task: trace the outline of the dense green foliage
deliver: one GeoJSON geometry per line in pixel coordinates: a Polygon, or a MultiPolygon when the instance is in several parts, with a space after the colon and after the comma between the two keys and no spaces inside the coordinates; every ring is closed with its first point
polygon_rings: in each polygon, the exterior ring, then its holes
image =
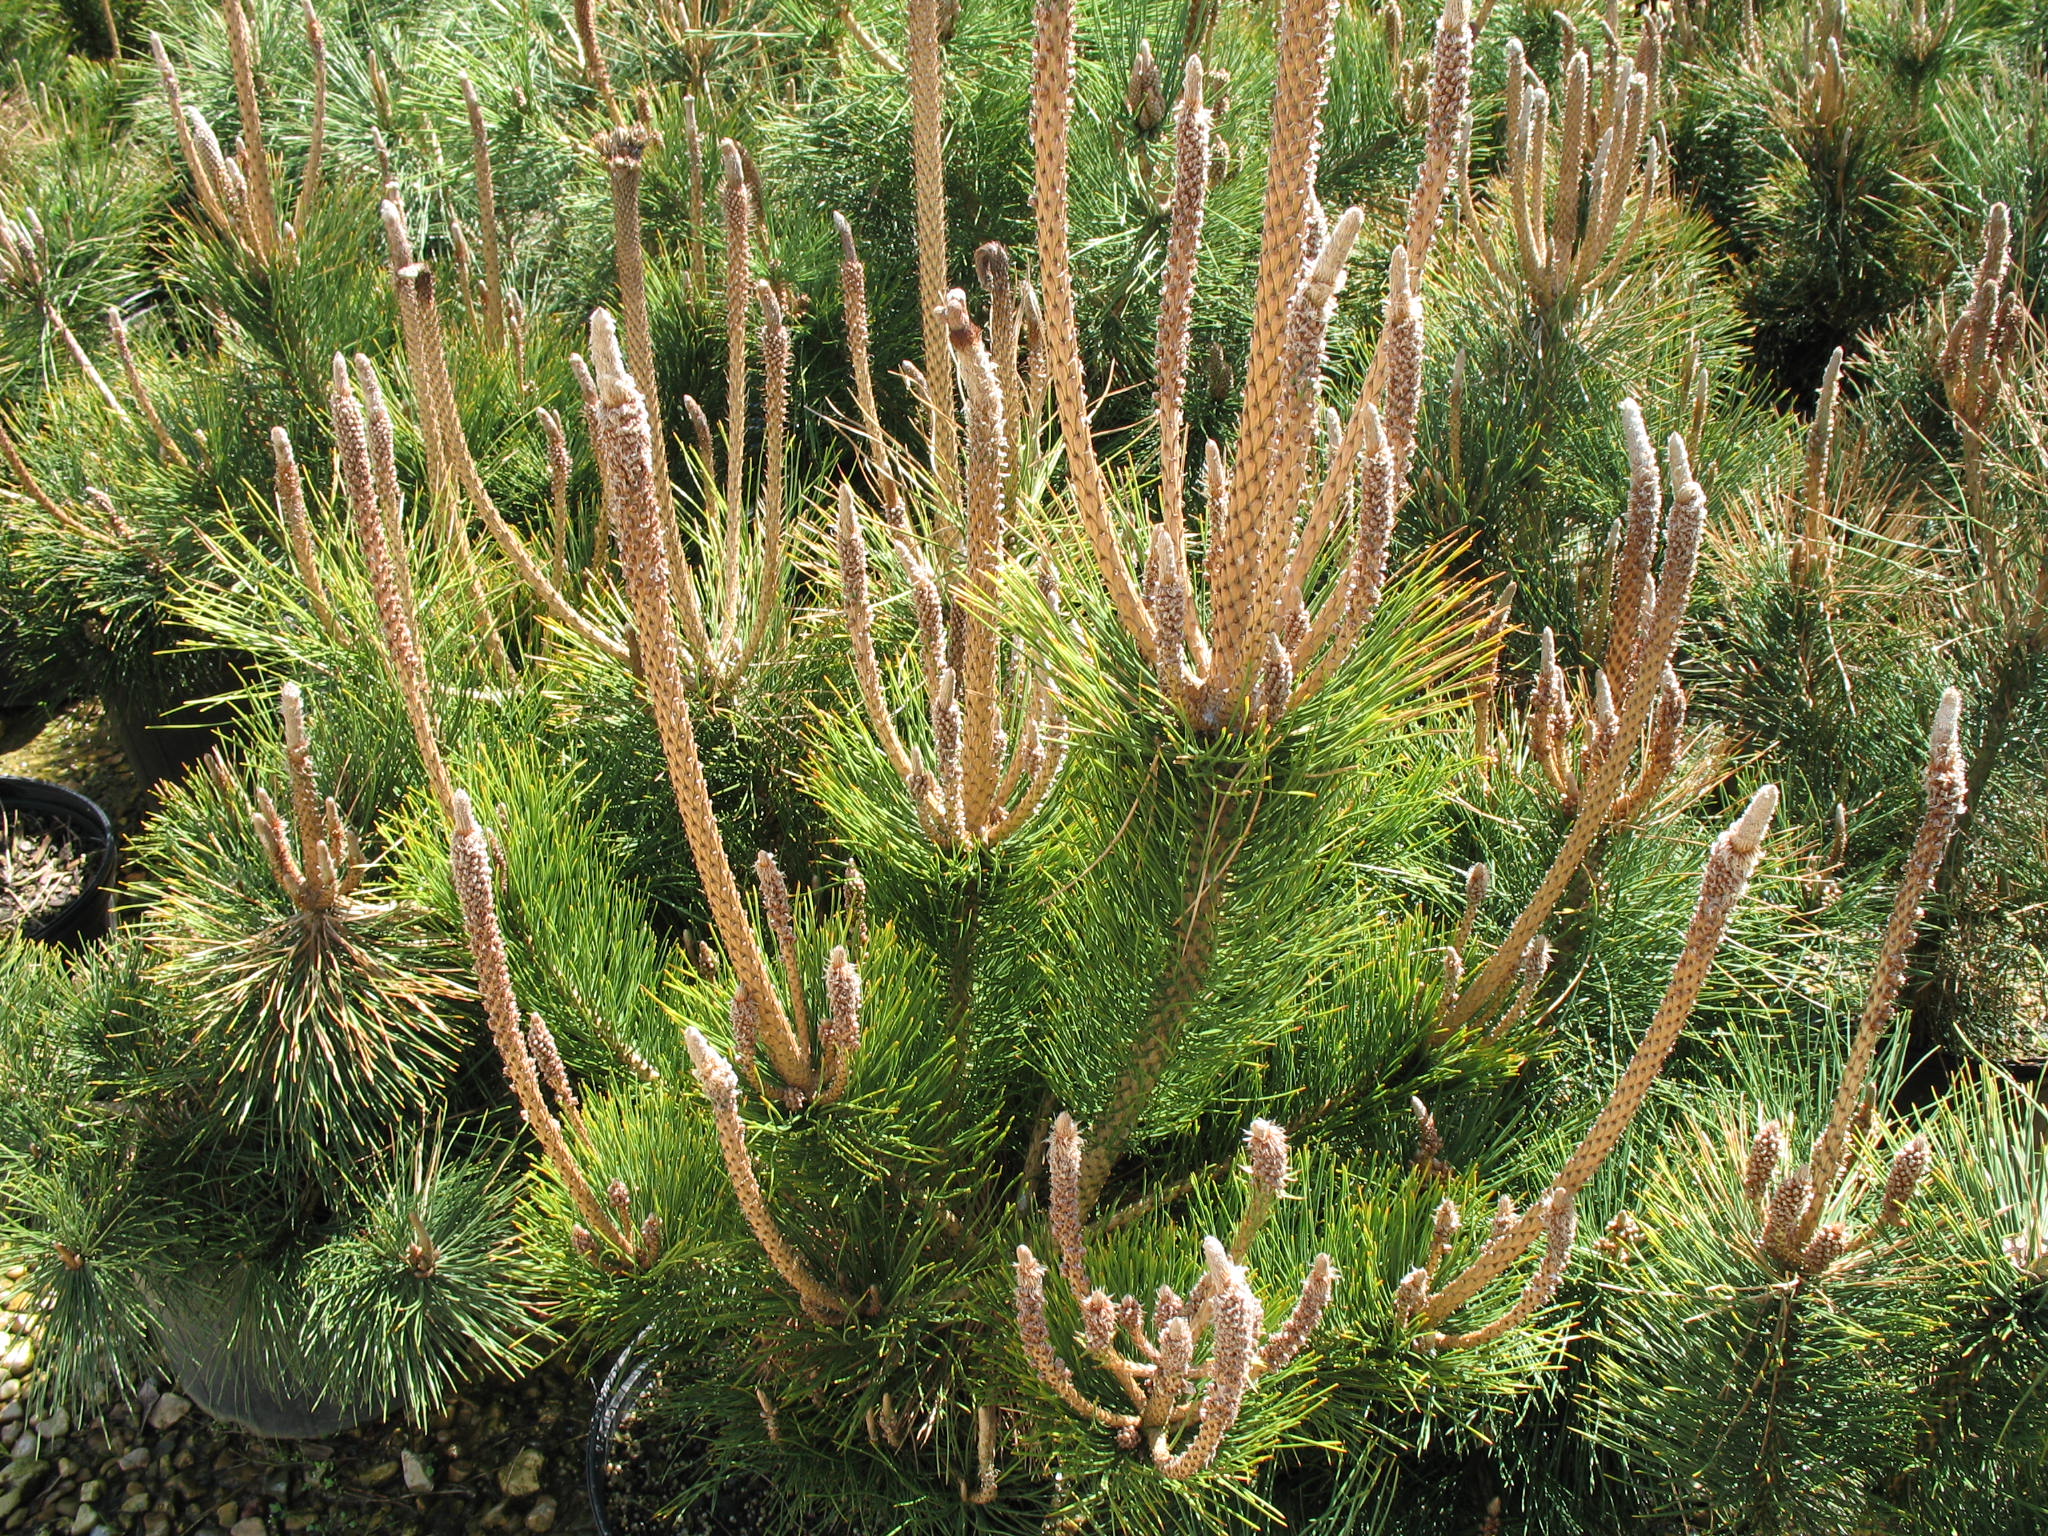
{"type": "MultiPolygon", "coordinates": [[[[1118,601],[1084,504],[1089,446],[1019,379],[992,536],[915,385],[964,359],[923,350],[908,21],[893,3],[733,0],[596,8],[597,61],[570,3],[320,6],[322,66],[294,4],[248,6],[277,236],[187,155],[148,42],[157,33],[194,121],[235,143],[234,4],[0,2],[0,726],[96,694],[125,721],[220,726],[221,761],[160,784],[111,941],[77,957],[0,941],[0,1245],[50,1303],[43,1392],[82,1402],[179,1358],[189,1317],[213,1318],[301,1396],[426,1413],[475,1375],[633,1346],[664,1366],[645,1408],[679,1510],[751,1479],[791,1530],[1229,1530],[2021,1534],[2048,1519],[2048,1168],[2030,1074],[2048,1042],[2048,363],[2034,319],[2048,247],[2048,12],[1989,1],[1475,7],[1468,155],[1424,268],[1420,415],[1383,595],[1327,678],[1220,726],[1200,718],[1118,601]],[[1196,1360],[1220,1377],[1224,1297],[1280,1330],[1306,1281],[1335,1274],[1305,1347],[1247,1385],[1212,1459],[1161,1472],[1198,1439],[1199,1382],[1158,1444],[1071,1411],[1128,1406],[1101,1329],[1154,1380],[1177,1293],[1205,1295],[1196,1360]],[[1646,481],[1622,402],[1641,407],[1656,579],[1671,581],[1688,485],[1708,508],[1667,702],[1603,748],[1600,666],[1626,658],[1628,509],[1646,481]],[[1578,47],[1604,111],[1655,32],[1611,230],[1569,206],[1548,239],[1591,249],[1562,281],[1530,235],[1569,179],[1529,167],[1516,109],[1558,145],[1578,47]],[[648,352],[682,560],[659,597],[618,468],[620,387],[594,306],[648,352]],[[999,838],[934,818],[975,696],[1044,797],[999,838]],[[1687,967],[1712,961],[1675,1050],[1590,1178],[1540,1207],[1687,967]],[[361,843],[360,885],[322,893],[275,701],[301,689],[321,793],[361,843]],[[1928,810],[1928,730],[1945,688],[1960,692],[1964,811],[1931,865],[1907,859],[1928,810]],[[1724,938],[1687,933],[1746,802],[1778,811],[1724,938]],[[1489,1250],[1495,1201],[1524,1205],[1539,1245],[1441,1316],[1417,1303],[1489,1250]],[[341,419],[381,375],[399,505],[365,501],[341,419]],[[1850,1126],[1832,1182],[1789,1247],[1768,1213],[1833,1118],[1850,1126]],[[1085,1133],[1086,1287],[1062,1276],[1061,1116],[1085,1133]],[[756,290],[747,408],[728,435],[728,274],[756,290]],[[433,271],[448,401],[393,290],[411,256],[433,271]],[[1858,1014],[1896,960],[1900,1018],[1858,1065],[1858,1014]],[[1586,812],[1605,752],[1644,766],[1640,800],[1586,812]],[[1044,1265],[1049,1343],[1072,1377],[1033,1359],[1025,1245],[1044,1265]],[[729,249],[719,139],[731,139],[756,223],[729,249]],[[835,210],[859,240],[871,326],[848,301],[835,210]],[[1919,870],[1927,914],[1881,940],[1896,889],[1919,870]],[[294,829],[295,867],[266,847],[259,785],[294,829]],[[464,89],[473,86],[493,173],[489,230],[464,89]],[[1459,992],[1499,948],[1506,979],[1466,1017],[1459,992]],[[279,427],[301,466],[304,523],[275,469],[279,427]],[[2009,234],[1988,302],[1975,275],[1997,219],[2009,234]],[[864,338],[888,447],[864,438],[864,338]],[[1281,1199],[1258,1161],[1277,1125],[1289,1146],[1281,1199]],[[799,1064],[774,1056],[774,1019],[803,1015],[799,1064]],[[1549,968],[1521,962],[1533,902],[1549,968]],[[786,321],[788,414],[771,380],[786,321]]],[[[1193,54],[1215,119],[1187,395],[1190,549],[1224,547],[1199,445],[1236,452],[1261,363],[1256,300],[1287,4],[1086,0],[1068,170],[1077,338],[1112,542],[1154,599],[1162,472],[1155,337],[1174,230],[1175,100],[1193,54]]],[[[1338,4],[1313,199],[1357,236],[1302,450],[1335,483],[1340,420],[1386,390],[1389,265],[1431,137],[1432,14],[1338,4]]],[[[930,4],[943,45],[945,268],[997,346],[986,242],[1047,285],[1032,158],[1033,7],[930,4]]],[[[1185,597],[1198,630],[1227,607],[1220,557],[1185,597]]],[[[1308,550],[1303,600],[1341,590],[1343,561],[1308,550]]]]}

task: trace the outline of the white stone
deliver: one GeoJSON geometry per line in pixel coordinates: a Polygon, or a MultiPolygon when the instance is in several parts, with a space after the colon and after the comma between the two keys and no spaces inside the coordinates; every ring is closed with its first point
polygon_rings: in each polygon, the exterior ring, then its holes
{"type": "Polygon", "coordinates": [[[405,1486],[409,1492],[418,1495],[432,1492],[434,1488],[434,1479],[421,1458],[407,1448],[401,1452],[401,1467],[405,1486]]]}

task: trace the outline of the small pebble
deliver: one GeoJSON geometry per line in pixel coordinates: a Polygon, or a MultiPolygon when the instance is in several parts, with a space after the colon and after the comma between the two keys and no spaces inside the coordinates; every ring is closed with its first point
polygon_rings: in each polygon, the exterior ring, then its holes
{"type": "Polygon", "coordinates": [[[525,1518],[525,1527],[529,1532],[543,1533],[553,1530],[557,1516],[557,1502],[552,1496],[542,1495],[534,1501],[525,1518]]]}
{"type": "Polygon", "coordinates": [[[509,1463],[498,1472],[497,1481],[501,1492],[508,1498],[518,1498],[533,1495],[540,1490],[540,1474],[545,1464],[545,1457],[537,1448],[526,1447],[509,1463]]]}
{"type": "Polygon", "coordinates": [[[237,1521],[229,1528],[229,1536],[268,1536],[266,1524],[260,1517],[251,1516],[237,1521]]]}
{"type": "Polygon", "coordinates": [[[181,1421],[190,1411],[191,1402],[176,1393],[166,1393],[159,1397],[149,1411],[148,1422],[151,1427],[160,1432],[168,1431],[181,1421]]]}
{"type": "Polygon", "coordinates": [[[409,1449],[401,1452],[401,1465],[405,1487],[416,1496],[432,1492],[435,1485],[433,1476],[423,1461],[409,1449]]]}

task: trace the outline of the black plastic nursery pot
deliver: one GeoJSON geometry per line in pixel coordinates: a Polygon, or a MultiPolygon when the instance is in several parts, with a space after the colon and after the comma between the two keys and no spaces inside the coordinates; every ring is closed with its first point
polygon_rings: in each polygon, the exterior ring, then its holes
{"type": "Polygon", "coordinates": [[[651,1380],[654,1364],[651,1356],[629,1345],[612,1360],[597,1385],[590,1427],[585,1443],[584,1470],[586,1488],[598,1536],[624,1536],[612,1519],[609,1504],[621,1427],[632,1415],[651,1380]]]}
{"type": "Polygon", "coordinates": [[[18,930],[25,939],[76,946],[105,935],[109,926],[108,892],[118,860],[118,840],[109,817],[97,803],[69,789],[43,781],[0,776],[0,812],[25,814],[47,822],[60,823],[89,856],[81,890],[60,909],[23,924],[18,930]]]}

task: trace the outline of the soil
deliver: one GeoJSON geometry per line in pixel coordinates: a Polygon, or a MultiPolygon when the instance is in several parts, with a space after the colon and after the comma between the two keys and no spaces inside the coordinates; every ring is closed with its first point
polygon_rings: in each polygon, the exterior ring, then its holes
{"type": "MultiPolygon", "coordinates": [[[[748,1536],[767,1527],[765,1516],[770,1493],[766,1486],[738,1481],[726,1484],[713,1499],[680,1517],[665,1512],[665,1504],[675,1491],[674,1469],[688,1465],[702,1454],[701,1442],[654,1412],[643,1412],[637,1404],[619,1421],[605,1466],[607,1523],[615,1536],[748,1536]]],[[[649,1377],[642,1401],[656,1407],[662,1392],[663,1374],[658,1370],[649,1377]]]]}
{"type": "Polygon", "coordinates": [[[77,840],[69,821],[24,808],[0,808],[0,933],[45,922],[57,916],[85,890],[95,849],[77,840]]]}

